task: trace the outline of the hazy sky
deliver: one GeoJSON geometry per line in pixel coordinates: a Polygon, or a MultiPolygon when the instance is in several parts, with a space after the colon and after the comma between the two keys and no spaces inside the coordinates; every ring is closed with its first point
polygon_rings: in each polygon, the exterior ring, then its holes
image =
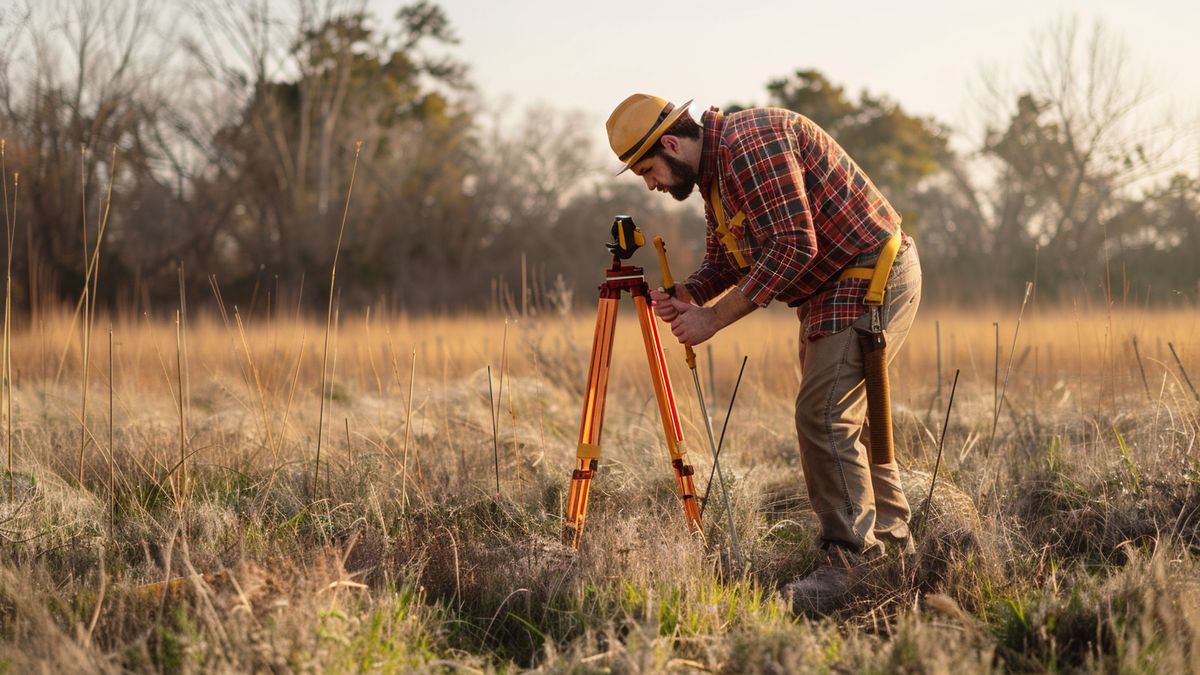
{"type": "MultiPolygon", "coordinates": [[[[856,95],[863,88],[895,99],[911,112],[933,115],[952,126],[970,127],[978,108],[971,95],[986,68],[1015,72],[1022,67],[1033,32],[1071,14],[1089,22],[1098,16],[1127,43],[1132,60],[1150,76],[1155,110],[1173,110],[1195,131],[1200,125],[1200,41],[1200,1],[1140,2],[1113,0],[1010,0],[991,2],[968,0],[809,2],[790,0],[658,3],[647,0],[524,0],[520,1],[440,0],[462,42],[454,52],[470,65],[473,80],[490,103],[507,98],[518,108],[537,102],[584,110],[596,118],[596,143],[606,146],[602,122],[621,99],[638,90],[681,102],[691,97],[702,105],[765,101],[765,82],[803,67],[815,67],[856,95]]],[[[369,0],[378,16],[390,18],[404,0],[369,0]]]]}

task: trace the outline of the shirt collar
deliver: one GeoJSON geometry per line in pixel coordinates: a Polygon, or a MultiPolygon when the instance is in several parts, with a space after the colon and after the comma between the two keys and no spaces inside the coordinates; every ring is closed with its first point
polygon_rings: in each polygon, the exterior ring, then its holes
{"type": "Polygon", "coordinates": [[[718,154],[721,132],[724,123],[718,108],[714,106],[703,113],[701,118],[702,132],[702,150],[698,180],[698,186],[702,196],[707,196],[711,188],[711,184],[718,171],[718,154]]]}

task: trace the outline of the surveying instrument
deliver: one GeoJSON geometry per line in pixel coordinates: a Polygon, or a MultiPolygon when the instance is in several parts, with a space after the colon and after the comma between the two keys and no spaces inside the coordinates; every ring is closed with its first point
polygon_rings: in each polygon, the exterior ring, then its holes
{"type": "MultiPolygon", "coordinates": [[[[689,531],[702,533],[701,510],[693,479],[694,470],[687,457],[680,420],[643,268],[624,264],[646,241],[630,216],[617,215],[612,228],[612,240],[606,246],[613,256],[612,264],[599,288],[599,305],[589,364],[577,451],[577,467],[572,474],[562,538],[564,545],[578,549],[586,517],[591,481],[597,473],[604,410],[619,301],[625,291],[633,297],[670,458],[689,531]]],[[[716,470],[720,468],[711,427],[696,377],[696,384],[716,470]]],[[[664,273],[664,288],[669,292],[673,290],[661,237],[655,239],[664,273]]],[[[737,545],[727,493],[725,497],[735,551],[737,545]]],[[[688,364],[695,376],[695,356],[688,346],[688,364]]]]}

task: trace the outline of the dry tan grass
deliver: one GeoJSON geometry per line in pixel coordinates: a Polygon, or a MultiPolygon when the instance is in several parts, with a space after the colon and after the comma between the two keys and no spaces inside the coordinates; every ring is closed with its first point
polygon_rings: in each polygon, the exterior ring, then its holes
{"type": "MultiPolygon", "coordinates": [[[[791,421],[798,324],[786,309],[757,313],[718,336],[712,347],[716,386],[710,403],[719,423],[742,354],[751,356],[722,461],[729,471],[750,572],[745,578],[724,578],[718,563],[725,533],[713,515],[707,544],[684,533],[634,315],[619,320],[601,463],[582,551],[566,551],[556,542],[577,429],[592,316],[544,315],[513,322],[503,355],[504,317],[472,315],[421,318],[343,313],[329,350],[333,397],[327,403],[320,481],[312,484],[323,326],[288,316],[246,316],[193,315],[187,324],[189,499],[172,488],[180,445],[175,323],[146,317],[114,323],[115,525],[110,536],[107,407],[90,404],[84,485],[75,482],[82,373],[78,338],[63,315],[15,329],[14,474],[0,492],[0,659],[16,672],[39,667],[99,670],[485,670],[513,664],[555,670],[767,670],[1200,669],[1195,554],[1200,548],[1200,464],[1196,455],[1197,403],[1166,348],[1171,340],[1192,375],[1199,371],[1197,323],[1192,312],[1094,311],[1032,306],[1024,317],[995,443],[986,453],[995,410],[995,320],[1001,322],[1000,377],[1004,376],[1018,309],[955,311],[927,307],[894,366],[900,456],[913,505],[923,504],[942,414],[937,395],[935,321],[940,328],[943,394],[956,367],[963,370],[938,488],[916,560],[883,566],[840,613],[820,623],[791,617],[781,606],[778,587],[811,565],[815,525],[806,507],[791,421]],[[496,494],[487,365],[497,377],[506,362],[497,425],[502,489],[496,494]],[[1150,395],[1130,348],[1137,335],[1150,395]],[[409,418],[409,358],[418,354],[409,418]],[[185,580],[161,592],[167,577],[185,580]]],[[[680,349],[666,346],[697,474],[709,471],[680,349]]],[[[91,402],[108,401],[107,346],[97,342],[91,358],[91,402]]]]}

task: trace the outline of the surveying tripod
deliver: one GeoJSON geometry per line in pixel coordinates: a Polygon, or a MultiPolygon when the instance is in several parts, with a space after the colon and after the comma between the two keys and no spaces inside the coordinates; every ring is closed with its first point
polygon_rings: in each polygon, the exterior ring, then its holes
{"type": "Polygon", "coordinates": [[[600,454],[600,441],[619,299],[626,290],[633,298],[641,329],[652,380],[679,494],[690,530],[701,532],[700,510],[693,479],[694,470],[687,460],[680,421],[655,318],[650,305],[649,290],[642,268],[623,264],[645,240],[629,216],[617,216],[612,229],[613,241],[606,245],[613,254],[613,262],[599,288],[600,300],[589,365],[577,451],[578,464],[572,475],[563,530],[563,543],[575,549],[579,545],[585,520],[591,479],[596,475],[600,454]]]}

